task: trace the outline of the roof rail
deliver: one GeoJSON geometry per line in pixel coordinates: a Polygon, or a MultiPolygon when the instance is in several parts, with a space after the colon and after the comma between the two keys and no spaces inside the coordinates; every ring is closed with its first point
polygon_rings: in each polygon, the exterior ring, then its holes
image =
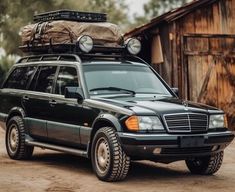
{"type": "Polygon", "coordinates": [[[146,61],[139,57],[135,55],[125,54],[84,54],[80,56],[81,60],[85,61],[100,60],[105,60],[103,59],[108,60],[121,60],[119,61],[128,60],[134,62],[140,62],[145,64],[149,66],[150,66],[150,64],[146,62],[146,61]]]}
{"type": "Polygon", "coordinates": [[[81,63],[82,59],[83,61],[102,60],[111,60],[109,59],[116,60],[121,60],[119,61],[127,60],[135,62],[139,62],[149,65],[148,63],[141,58],[137,56],[133,55],[121,54],[85,54],[81,55],[71,54],[42,54],[40,55],[32,55],[23,57],[18,60],[16,64],[27,63],[41,61],[76,61],[81,63]]]}
{"type": "Polygon", "coordinates": [[[81,61],[79,57],[77,55],[73,54],[44,54],[40,55],[37,55],[27,56],[20,58],[17,62],[17,64],[30,62],[41,61],[76,61],[80,62],[81,61]]]}

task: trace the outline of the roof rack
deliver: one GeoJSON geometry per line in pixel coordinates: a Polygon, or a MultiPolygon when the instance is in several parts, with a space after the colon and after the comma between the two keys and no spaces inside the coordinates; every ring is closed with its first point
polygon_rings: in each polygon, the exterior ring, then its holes
{"type": "Polygon", "coordinates": [[[48,12],[42,13],[36,15],[35,14],[33,19],[35,23],[36,22],[42,22],[56,20],[66,20],[84,22],[106,22],[107,20],[107,14],[103,13],[85,12],[76,11],[70,10],[66,10],[66,9],[64,10],[60,10],[48,12]]]}
{"type": "MultiPolygon", "coordinates": [[[[52,44],[50,41],[50,44],[42,45],[43,44],[35,46],[33,44],[29,44],[24,46],[19,46],[19,49],[24,52],[26,53],[43,54],[70,53],[81,55],[85,53],[81,51],[78,44],[76,43],[58,44],[52,44]]],[[[104,46],[98,45],[94,45],[93,49],[90,52],[91,54],[96,53],[108,54],[113,53],[118,53],[118,54],[127,52],[126,51],[125,46],[111,47],[104,46]]]]}

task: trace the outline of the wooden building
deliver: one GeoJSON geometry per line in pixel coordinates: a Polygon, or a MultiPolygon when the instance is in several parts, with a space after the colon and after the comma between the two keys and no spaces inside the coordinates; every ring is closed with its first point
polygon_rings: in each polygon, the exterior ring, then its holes
{"type": "Polygon", "coordinates": [[[125,34],[125,38],[132,37],[138,37],[142,42],[143,47],[140,56],[151,64],[172,87],[178,87],[180,95],[182,98],[207,104],[221,108],[227,113],[229,125],[233,129],[235,129],[235,0],[196,0],[184,6],[166,13],[153,19],[148,23],[132,30],[125,34]]]}

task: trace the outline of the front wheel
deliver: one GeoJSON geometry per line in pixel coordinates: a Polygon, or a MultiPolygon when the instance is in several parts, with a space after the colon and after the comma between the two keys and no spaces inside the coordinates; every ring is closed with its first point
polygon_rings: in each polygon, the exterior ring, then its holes
{"type": "Polygon", "coordinates": [[[110,127],[105,127],[98,130],[95,135],[92,143],[91,156],[92,163],[93,169],[100,180],[107,181],[117,181],[125,179],[127,175],[129,168],[130,163],[130,159],[125,153],[123,150],[119,141],[116,133],[114,129],[110,127]]]}
{"type": "Polygon", "coordinates": [[[217,172],[220,168],[222,164],[223,158],[223,156],[224,152],[222,151],[214,155],[203,157],[198,157],[193,159],[187,160],[186,159],[186,164],[189,170],[194,174],[211,175],[217,172]]]}

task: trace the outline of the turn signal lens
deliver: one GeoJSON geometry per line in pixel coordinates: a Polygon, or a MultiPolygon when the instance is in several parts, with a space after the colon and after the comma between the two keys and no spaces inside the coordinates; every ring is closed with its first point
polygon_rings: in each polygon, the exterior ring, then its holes
{"type": "Polygon", "coordinates": [[[224,127],[228,128],[228,122],[227,117],[224,113],[224,127]]]}
{"type": "Polygon", "coordinates": [[[139,120],[137,116],[132,116],[128,118],[125,122],[126,125],[129,130],[134,131],[138,131],[139,129],[139,120]]]}

